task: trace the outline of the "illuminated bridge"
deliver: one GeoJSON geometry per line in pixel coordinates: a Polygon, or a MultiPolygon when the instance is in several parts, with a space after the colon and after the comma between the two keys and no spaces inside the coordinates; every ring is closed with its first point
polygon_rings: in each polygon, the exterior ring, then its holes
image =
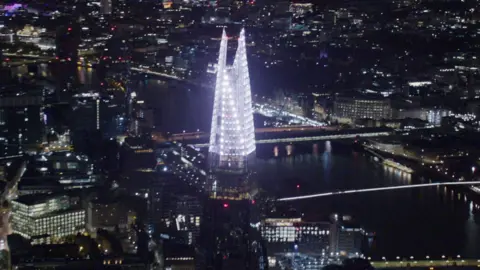
{"type": "Polygon", "coordinates": [[[338,191],[321,193],[306,195],[299,196],[289,197],[278,199],[278,201],[290,201],[308,199],[331,196],[340,195],[371,192],[380,191],[394,190],[407,189],[427,187],[434,186],[440,186],[463,185],[476,185],[480,184],[480,181],[463,181],[459,182],[445,182],[433,183],[419,184],[407,185],[395,186],[372,188],[361,189],[338,191]]]}
{"type": "MultiPolygon", "coordinates": [[[[277,132],[284,134],[279,134],[277,138],[268,138],[263,139],[261,138],[256,140],[256,144],[266,144],[283,143],[304,142],[313,141],[332,140],[347,139],[351,139],[359,137],[372,137],[389,136],[393,133],[388,131],[372,132],[364,132],[356,131],[358,132],[349,133],[340,131],[336,134],[314,135],[309,136],[305,134],[303,135],[299,134],[295,135],[290,133],[290,136],[281,136],[284,135],[289,135],[288,132],[277,132]]],[[[201,148],[202,147],[207,147],[209,143],[192,143],[191,145],[201,148]]],[[[188,140],[189,137],[180,137],[176,137],[176,140],[184,139],[188,140]]],[[[277,135],[273,132],[269,135],[274,137],[277,135]]],[[[196,139],[200,139],[202,137],[196,137],[196,139]]],[[[257,129],[256,134],[258,135],[257,129]]]]}
{"type": "Polygon", "coordinates": [[[180,81],[181,81],[185,80],[181,78],[176,76],[165,73],[158,72],[152,71],[151,70],[139,67],[131,67],[131,70],[144,73],[146,74],[159,76],[180,81]]]}

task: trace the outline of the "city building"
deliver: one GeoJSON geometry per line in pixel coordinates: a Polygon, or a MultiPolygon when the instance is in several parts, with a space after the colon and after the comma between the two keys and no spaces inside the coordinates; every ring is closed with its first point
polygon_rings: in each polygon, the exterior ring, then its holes
{"type": "Polygon", "coordinates": [[[42,142],[44,131],[43,98],[40,94],[39,96],[25,94],[16,96],[5,96],[0,99],[0,156],[4,157],[21,155],[33,149],[36,149],[42,142]]]}
{"type": "Polygon", "coordinates": [[[46,30],[43,28],[37,28],[31,25],[26,24],[23,29],[18,30],[16,34],[19,40],[23,42],[37,44],[40,40],[40,34],[45,32],[46,30]]]}
{"type": "Polygon", "coordinates": [[[126,137],[124,140],[120,150],[120,166],[123,172],[127,173],[135,171],[154,172],[155,167],[157,164],[156,159],[156,155],[153,149],[154,145],[153,141],[149,138],[141,137],[126,137]]]}
{"type": "Polygon", "coordinates": [[[124,202],[119,199],[121,198],[112,198],[103,197],[90,201],[88,204],[86,215],[86,230],[94,235],[98,229],[102,229],[110,231],[126,231],[136,218],[136,214],[127,207],[124,202]]]}
{"type": "Polygon", "coordinates": [[[203,208],[199,198],[194,196],[184,195],[175,196],[175,201],[176,199],[174,214],[175,212],[175,226],[178,231],[184,233],[185,244],[190,245],[194,245],[196,241],[200,234],[200,228],[201,222],[203,218],[203,208]]]}
{"type": "Polygon", "coordinates": [[[216,78],[214,104],[209,146],[209,162],[210,170],[207,183],[210,200],[207,200],[205,219],[210,221],[205,227],[205,235],[209,242],[206,246],[207,254],[211,259],[206,260],[216,269],[244,269],[258,258],[247,253],[248,248],[255,240],[255,234],[249,234],[250,226],[250,209],[252,205],[249,199],[250,197],[251,180],[248,165],[255,159],[255,140],[252,103],[246,48],[245,31],[241,30],[239,36],[237,49],[232,66],[227,66],[227,46],[228,38],[224,29],[222,33],[216,78]],[[244,231],[243,235],[237,235],[238,231],[244,231]]]}
{"type": "Polygon", "coordinates": [[[392,111],[389,99],[365,96],[360,97],[337,97],[334,102],[333,117],[340,122],[352,123],[357,119],[366,118],[370,118],[375,120],[386,119],[391,119],[392,111]]]}
{"type": "Polygon", "coordinates": [[[335,247],[334,251],[337,255],[344,257],[359,257],[362,253],[361,248],[362,250],[362,244],[365,237],[365,233],[363,229],[359,227],[348,227],[344,226],[339,229],[338,234],[337,243],[331,245],[335,247]]]}
{"type": "Polygon", "coordinates": [[[75,23],[63,25],[57,28],[55,45],[56,49],[56,57],[62,62],[69,62],[76,63],[78,60],[78,50],[81,40],[80,32],[81,30],[79,25],[75,23]]]}
{"type": "Polygon", "coordinates": [[[291,2],[289,11],[293,13],[294,17],[302,17],[309,13],[312,13],[313,11],[313,4],[311,3],[292,3],[291,2]]]}
{"type": "Polygon", "coordinates": [[[269,218],[264,220],[260,226],[261,237],[266,241],[268,255],[273,257],[273,254],[296,252],[323,255],[328,254],[330,243],[330,232],[331,222],[308,222],[304,221],[300,218],[269,218]]]}
{"type": "Polygon", "coordinates": [[[195,258],[195,251],[193,247],[182,245],[175,243],[165,243],[163,249],[164,261],[164,265],[165,269],[175,269],[190,270],[199,269],[195,267],[197,258],[195,258]]]}
{"type": "Polygon", "coordinates": [[[331,225],[331,238],[330,256],[341,257],[345,258],[360,257],[362,254],[362,249],[364,241],[366,237],[366,233],[364,229],[354,224],[351,216],[345,216],[334,214],[331,217],[332,222],[331,225]]]}
{"type": "Polygon", "coordinates": [[[26,238],[31,240],[32,244],[40,244],[63,243],[66,236],[74,235],[85,231],[85,211],[79,208],[71,201],[69,196],[60,194],[55,195],[35,194],[21,196],[12,201],[12,229],[14,233],[17,233],[26,238]]]}
{"type": "Polygon", "coordinates": [[[73,95],[70,101],[72,112],[71,120],[69,123],[73,145],[77,151],[89,154],[94,154],[92,147],[98,147],[102,139],[107,139],[114,138],[119,135],[125,130],[124,125],[124,108],[123,104],[118,104],[108,95],[102,95],[97,92],[87,92],[73,95]]]}
{"type": "Polygon", "coordinates": [[[92,162],[85,155],[81,155],[70,151],[65,151],[61,152],[48,152],[30,156],[27,156],[28,164],[20,182],[18,185],[18,191],[20,195],[40,193],[48,193],[70,189],[79,189],[92,187],[98,185],[97,177],[94,173],[95,168],[92,162]]]}
{"type": "Polygon", "coordinates": [[[76,129],[81,130],[100,130],[101,126],[101,104],[102,102],[99,93],[81,93],[73,96],[72,103],[72,110],[74,115],[73,122],[72,126],[76,129]]]}
{"type": "Polygon", "coordinates": [[[110,15],[112,12],[112,0],[100,0],[100,4],[101,14],[106,15],[110,15]]]}
{"type": "Polygon", "coordinates": [[[232,67],[227,67],[227,46],[228,38],[224,29],[222,35],[219,58],[217,68],[217,77],[215,91],[214,107],[213,111],[212,120],[209,151],[211,168],[215,170],[238,171],[246,171],[248,160],[255,151],[255,142],[252,103],[245,40],[245,32],[242,28],[238,42],[238,46],[234,62],[232,67]]]}

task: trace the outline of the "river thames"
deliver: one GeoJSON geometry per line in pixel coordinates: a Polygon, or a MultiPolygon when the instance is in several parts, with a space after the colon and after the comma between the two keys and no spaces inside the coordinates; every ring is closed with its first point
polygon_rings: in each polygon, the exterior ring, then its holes
{"type": "MultiPolygon", "coordinates": [[[[439,187],[424,188],[353,194],[287,202],[311,221],[325,221],[331,213],[340,213],[350,215],[369,232],[375,232],[375,237],[369,249],[364,251],[366,255],[378,260],[383,256],[391,260],[398,256],[405,258],[412,256],[419,259],[428,255],[433,259],[440,259],[442,255],[451,257],[480,258],[480,213],[476,212],[480,197],[461,188],[439,187]]],[[[421,183],[429,183],[431,177],[415,174],[407,174],[377,163],[363,153],[354,151],[348,142],[332,142],[330,148],[323,142],[294,145],[257,145],[257,161],[254,167],[256,178],[260,180],[260,186],[277,196],[283,197],[350,189],[355,189],[421,183]]],[[[184,131],[208,131],[210,127],[213,94],[207,90],[197,90],[151,78],[147,78],[136,83],[133,90],[138,92],[155,111],[155,122],[157,129],[174,133],[184,131]]],[[[80,81],[86,88],[93,87],[98,81],[92,69],[79,68],[78,75],[80,81]]],[[[48,68],[44,66],[38,70],[48,75],[48,68]]],[[[20,67],[16,72],[23,73],[27,68],[20,67]]]]}

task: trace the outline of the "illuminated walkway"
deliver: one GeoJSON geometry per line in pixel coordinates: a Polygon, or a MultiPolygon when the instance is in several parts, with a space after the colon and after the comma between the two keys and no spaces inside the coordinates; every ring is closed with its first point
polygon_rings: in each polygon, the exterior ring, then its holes
{"type": "Polygon", "coordinates": [[[462,185],[476,185],[480,184],[480,181],[464,181],[462,182],[451,182],[435,183],[419,184],[396,186],[385,187],[373,188],[361,189],[340,191],[321,193],[291,197],[289,197],[278,199],[278,201],[289,201],[307,199],[315,198],[320,197],[324,197],[338,195],[350,194],[357,193],[362,193],[378,191],[396,190],[405,189],[417,188],[435,186],[439,186],[462,185]]]}

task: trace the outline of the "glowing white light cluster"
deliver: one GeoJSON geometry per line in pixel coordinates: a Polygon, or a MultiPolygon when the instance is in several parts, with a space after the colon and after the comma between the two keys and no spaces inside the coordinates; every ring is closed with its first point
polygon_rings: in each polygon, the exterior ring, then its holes
{"type": "Polygon", "coordinates": [[[237,51],[235,57],[233,66],[227,67],[226,63],[227,45],[228,39],[224,30],[222,34],[219,57],[217,68],[217,74],[211,132],[210,137],[209,151],[211,155],[211,165],[215,167],[223,167],[235,169],[240,169],[245,168],[247,157],[255,151],[255,145],[253,115],[249,75],[245,41],[245,32],[242,28],[239,39],[237,51]]]}

